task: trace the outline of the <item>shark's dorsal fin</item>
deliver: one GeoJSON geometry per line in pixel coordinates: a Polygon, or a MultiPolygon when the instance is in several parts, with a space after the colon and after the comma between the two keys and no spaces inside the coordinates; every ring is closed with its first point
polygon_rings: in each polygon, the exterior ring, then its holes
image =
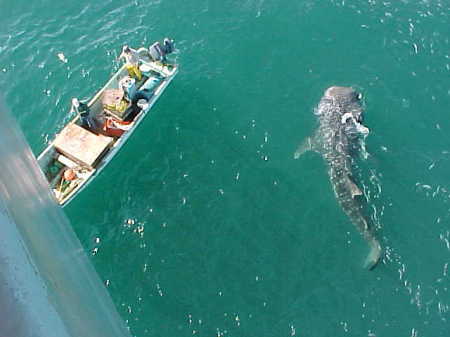
{"type": "Polygon", "coordinates": [[[362,195],[362,192],[358,187],[351,179],[349,176],[346,176],[347,185],[348,185],[353,199],[356,196],[362,195]]]}
{"type": "Polygon", "coordinates": [[[316,137],[307,137],[299,146],[294,154],[294,159],[298,159],[300,156],[309,151],[314,151],[319,152],[319,148],[316,141],[315,140],[316,137]]]}

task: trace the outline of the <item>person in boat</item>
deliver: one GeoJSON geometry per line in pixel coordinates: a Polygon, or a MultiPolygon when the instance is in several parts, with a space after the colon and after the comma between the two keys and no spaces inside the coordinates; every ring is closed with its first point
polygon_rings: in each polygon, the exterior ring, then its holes
{"type": "Polygon", "coordinates": [[[73,169],[70,168],[65,171],[64,172],[64,179],[69,182],[72,181],[76,180],[78,176],[77,175],[76,171],[73,169]]]}
{"type": "Polygon", "coordinates": [[[127,116],[127,121],[133,121],[134,117],[139,113],[145,104],[148,104],[153,95],[152,91],[146,89],[142,89],[135,92],[131,101],[125,113],[128,117],[127,116]]]}
{"type": "Polygon", "coordinates": [[[125,45],[122,50],[122,52],[119,57],[119,59],[120,59],[124,58],[126,62],[126,67],[130,76],[137,79],[137,80],[141,80],[142,76],[142,74],[139,68],[139,55],[137,51],[125,45]]]}
{"type": "Polygon", "coordinates": [[[81,126],[86,127],[84,128],[92,129],[94,125],[93,124],[92,120],[90,117],[90,110],[87,104],[79,101],[77,98],[73,98],[72,101],[72,108],[75,112],[79,114],[81,123],[81,126]]]}
{"type": "Polygon", "coordinates": [[[136,105],[137,107],[137,102],[141,100],[149,101],[153,95],[153,92],[150,91],[146,89],[142,89],[144,90],[138,90],[133,97],[133,99],[131,102],[132,105],[136,105]]]}
{"type": "Polygon", "coordinates": [[[68,192],[74,188],[77,182],[75,181],[78,179],[78,175],[74,169],[69,168],[64,171],[58,191],[60,193],[63,195],[67,192],[68,192]]]}
{"type": "Polygon", "coordinates": [[[156,42],[150,46],[148,50],[150,56],[153,61],[159,61],[163,63],[167,62],[166,61],[166,55],[172,53],[174,50],[174,45],[173,40],[171,40],[167,38],[165,38],[162,46],[160,42],[156,42]]]}

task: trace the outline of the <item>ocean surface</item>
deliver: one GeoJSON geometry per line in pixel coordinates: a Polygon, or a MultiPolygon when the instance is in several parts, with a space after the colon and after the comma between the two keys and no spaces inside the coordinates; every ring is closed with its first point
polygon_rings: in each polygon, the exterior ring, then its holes
{"type": "Polygon", "coordinates": [[[450,337],[450,2],[446,0],[275,1],[271,0],[173,1],[48,1],[0,0],[0,86],[6,102],[37,156],[72,117],[68,110],[71,97],[88,98],[100,88],[120,65],[117,58],[124,43],[137,48],[168,36],[174,39],[178,50],[171,58],[181,65],[178,75],[115,159],[77,199],[64,209],[118,309],[134,336],[274,336],[325,337],[332,336],[405,337],[450,337]],[[366,200],[364,209],[384,249],[382,261],[373,272],[361,267],[369,248],[335,200],[324,159],[311,152],[294,161],[293,155],[298,145],[315,130],[317,122],[313,112],[325,89],[332,85],[353,86],[363,94],[366,126],[371,130],[354,172],[366,200]]]}

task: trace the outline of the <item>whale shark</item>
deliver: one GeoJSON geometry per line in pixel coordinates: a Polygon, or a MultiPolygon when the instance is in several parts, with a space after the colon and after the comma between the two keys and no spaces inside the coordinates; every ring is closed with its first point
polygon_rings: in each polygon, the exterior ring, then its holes
{"type": "Polygon", "coordinates": [[[361,94],[350,87],[333,86],[327,89],[314,112],[318,118],[319,125],[314,134],[306,139],[298,148],[293,157],[298,158],[307,151],[314,151],[322,155],[328,165],[329,177],[337,200],[343,210],[360,232],[369,245],[370,251],[365,262],[365,267],[372,270],[379,262],[382,250],[379,242],[375,236],[374,230],[363,213],[362,192],[354,180],[352,172],[352,162],[353,158],[360,148],[360,138],[369,134],[369,129],[363,125],[363,111],[361,103],[361,94]]]}

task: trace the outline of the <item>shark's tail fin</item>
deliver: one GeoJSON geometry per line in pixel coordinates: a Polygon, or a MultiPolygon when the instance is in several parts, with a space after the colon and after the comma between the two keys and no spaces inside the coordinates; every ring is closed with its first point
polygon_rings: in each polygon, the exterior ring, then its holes
{"type": "Polygon", "coordinates": [[[381,258],[382,249],[380,244],[376,238],[372,238],[369,242],[370,250],[369,255],[368,255],[364,264],[365,268],[369,269],[370,270],[374,269],[380,260],[381,258]]]}

